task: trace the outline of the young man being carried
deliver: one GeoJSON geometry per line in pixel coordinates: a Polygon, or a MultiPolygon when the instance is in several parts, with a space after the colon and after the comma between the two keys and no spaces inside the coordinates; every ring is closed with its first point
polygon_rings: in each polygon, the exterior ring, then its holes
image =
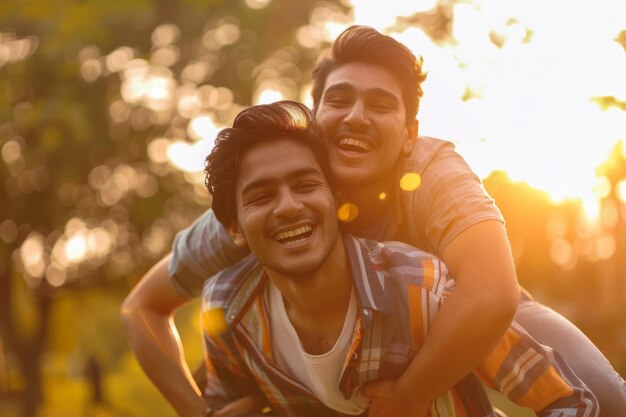
{"type": "MultiPolygon", "coordinates": [[[[251,255],[206,282],[201,303],[208,330],[212,328],[223,311],[227,326],[219,332],[204,332],[209,375],[206,395],[219,403],[235,401],[245,396],[263,395],[279,416],[361,415],[369,405],[360,389],[364,382],[399,377],[422,346],[430,326],[448,296],[454,292],[454,282],[442,262],[429,254],[399,242],[382,243],[353,237],[340,233],[335,200],[329,183],[327,157],[309,110],[301,104],[287,101],[247,108],[238,115],[232,127],[221,131],[207,160],[206,182],[213,199],[213,211],[238,246],[250,248],[251,255]]],[[[515,402],[532,408],[541,416],[598,416],[598,406],[595,397],[556,354],[532,340],[515,322],[475,373],[515,402]]],[[[430,405],[431,416],[495,416],[477,377],[470,375],[430,405]]],[[[397,416],[412,415],[408,409],[397,416]]]]}

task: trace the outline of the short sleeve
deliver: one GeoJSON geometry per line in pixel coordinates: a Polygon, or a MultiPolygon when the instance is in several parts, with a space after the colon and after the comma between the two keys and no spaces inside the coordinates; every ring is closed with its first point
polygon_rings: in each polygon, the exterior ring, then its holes
{"type": "Polygon", "coordinates": [[[169,273],[174,287],[183,294],[191,297],[198,296],[201,292],[204,281],[223,269],[234,264],[249,254],[248,249],[236,246],[228,233],[215,216],[212,210],[208,210],[191,225],[178,233],[173,243],[169,269],[169,273]]]}
{"type": "Polygon", "coordinates": [[[452,143],[432,138],[420,137],[410,159],[406,160],[403,167],[404,172],[418,172],[421,177],[421,184],[416,190],[405,195],[405,215],[408,219],[408,228],[411,235],[407,240],[411,244],[431,252],[440,257],[449,243],[462,232],[472,226],[486,220],[504,221],[499,210],[484,188],[479,177],[473,172],[466,162],[456,151],[452,143]]]}

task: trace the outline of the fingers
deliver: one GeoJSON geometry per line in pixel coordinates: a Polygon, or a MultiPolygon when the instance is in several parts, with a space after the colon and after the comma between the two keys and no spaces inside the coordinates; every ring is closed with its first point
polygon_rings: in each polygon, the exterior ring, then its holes
{"type": "Polygon", "coordinates": [[[391,396],[393,390],[394,384],[394,380],[390,379],[378,379],[380,380],[369,381],[363,384],[360,390],[361,394],[366,397],[370,399],[381,397],[387,397],[391,396]]]}
{"type": "Polygon", "coordinates": [[[263,397],[259,395],[247,396],[229,403],[213,414],[214,417],[228,417],[245,416],[251,413],[259,411],[266,403],[263,397]]]}

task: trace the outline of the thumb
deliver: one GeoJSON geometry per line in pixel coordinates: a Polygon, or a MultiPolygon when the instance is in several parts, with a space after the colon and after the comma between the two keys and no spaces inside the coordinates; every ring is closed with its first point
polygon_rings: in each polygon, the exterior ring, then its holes
{"type": "Polygon", "coordinates": [[[392,380],[386,379],[380,379],[378,380],[368,381],[363,384],[360,390],[361,394],[367,398],[372,399],[378,397],[384,397],[388,396],[387,394],[391,392],[394,384],[392,380]]]}

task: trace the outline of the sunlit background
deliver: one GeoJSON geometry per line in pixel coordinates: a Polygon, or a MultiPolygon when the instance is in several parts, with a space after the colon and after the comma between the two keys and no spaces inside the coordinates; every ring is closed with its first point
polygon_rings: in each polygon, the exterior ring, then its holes
{"type": "MultiPolygon", "coordinates": [[[[0,415],[27,415],[145,415],[145,406],[155,405],[150,415],[174,416],[143,376],[125,344],[117,318],[119,303],[150,265],[167,253],[174,235],[210,204],[201,170],[215,136],[244,106],[289,98],[310,104],[310,69],[340,31],[354,23],[370,25],[402,41],[423,57],[428,73],[419,115],[421,134],[451,140],[483,180],[505,215],[521,283],[583,328],[623,375],[626,370],[626,278],[626,77],[626,2],[622,0],[578,1],[498,0],[388,0],[383,3],[361,0],[302,2],[290,0],[195,1],[146,1],[135,4],[98,0],[79,2],[33,0],[0,6],[0,211],[0,325],[0,415]],[[134,401],[127,391],[141,392],[134,401]],[[99,328],[115,337],[100,336],[99,328]]],[[[197,313],[193,305],[180,317],[184,340],[197,340],[197,313]]],[[[191,362],[199,360],[200,348],[192,341],[187,351],[191,362]]],[[[350,208],[343,215],[356,215],[350,208]]]]}

